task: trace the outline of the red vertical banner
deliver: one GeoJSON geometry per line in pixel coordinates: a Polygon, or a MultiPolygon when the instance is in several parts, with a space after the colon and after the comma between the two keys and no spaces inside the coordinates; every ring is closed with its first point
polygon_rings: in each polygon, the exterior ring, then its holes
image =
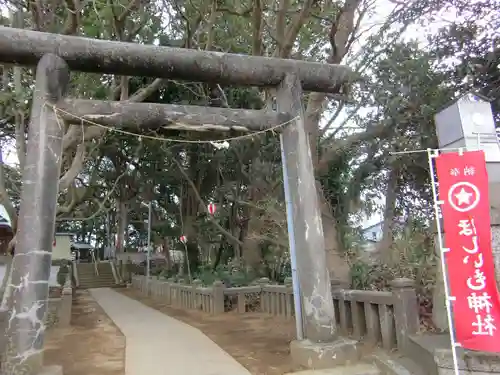
{"type": "Polygon", "coordinates": [[[443,214],[445,245],[445,257],[451,296],[456,299],[452,302],[456,342],[467,349],[490,352],[500,352],[500,300],[496,283],[491,241],[489,195],[485,157],[483,151],[441,154],[436,159],[436,167],[439,184],[439,197],[443,214]]]}

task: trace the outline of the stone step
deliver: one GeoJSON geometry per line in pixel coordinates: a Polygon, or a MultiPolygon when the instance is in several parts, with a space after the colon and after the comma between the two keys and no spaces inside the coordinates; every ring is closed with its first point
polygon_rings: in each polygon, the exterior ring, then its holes
{"type": "Polygon", "coordinates": [[[83,275],[79,275],[78,274],[79,278],[92,277],[114,277],[114,275],[112,274],[101,274],[97,275],[93,274],[81,274],[83,275]]]}
{"type": "Polygon", "coordinates": [[[311,370],[307,370],[286,374],[287,375],[382,375],[382,372],[378,368],[373,365],[360,363],[355,365],[339,366],[331,369],[311,370]]]}
{"type": "Polygon", "coordinates": [[[79,285],[85,284],[98,283],[115,283],[117,282],[113,279],[109,279],[107,280],[84,280],[79,282],[79,285]]]}
{"type": "Polygon", "coordinates": [[[80,287],[78,288],[83,289],[102,288],[107,287],[111,288],[116,286],[116,284],[112,283],[96,283],[94,284],[82,284],[78,286],[80,287]]]}
{"type": "Polygon", "coordinates": [[[111,274],[101,274],[97,275],[93,274],[94,275],[89,274],[87,275],[79,275],[79,279],[86,278],[102,278],[100,277],[112,278],[115,276],[111,274]]]}
{"type": "Polygon", "coordinates": [[[115,280],[113,279],[108,279],[106,280],[83,280],[79,282],[80,285],[84,284],[97,283],[115,283],[115,280]]]}
{"type": "Polygon", "coordinates": [[[84,275],[79,275],[78,274],[79,278],[86,277],[92,277],[90,278],[98,277],[96,278],[101,277],[113,277],[113,274],[97,274],[99,275],[93,274],[82,274],[84,275]]]}
{"type": "MultiPolygon", "coordinates": [[[[95,274],[95,270],[84,270],[86,271],[78,272],[79,276],[81,274],[95,274]]],[[[100,269],[99,274],[111,274],[114,273],[110,270],[101,270],[100,269]]]]}
{"type": "Polygon", "coordinates": [[[114,276],[112,275],[101,275],[97,276],[93,275],[86,275],[78,278],[79,280],[83,280],[88,279],[86,280],[93,279],[99,279],[103,278],[108,279],[114,279],[114,276]]]}
{"type": "Polygon", "coordinates": [[[88,284],[80,285],[79,288],[82,289],[100,288],[103,287],[113,287],[117,284],[105,283],[102,283],[98,284],[88,284]]]}
{"type": "Polygon", "coordinates": [[[105,281],[105,282],[109,281],[113,281],[114,283],[115,279],[112,277],[94,277],[90,278],[83,278],[79,279],[79,281],[80,283],[85,282],[100,282],[105,281]]]}
{"type": "Polygon", "coordinates": [[[394,354],[388,354],[384,352],[380,351],[375,351],[370,357],[373,362],[381,371],[382,375],[426,375],[426,372],[419,366],[409,358],[394,354]]]}

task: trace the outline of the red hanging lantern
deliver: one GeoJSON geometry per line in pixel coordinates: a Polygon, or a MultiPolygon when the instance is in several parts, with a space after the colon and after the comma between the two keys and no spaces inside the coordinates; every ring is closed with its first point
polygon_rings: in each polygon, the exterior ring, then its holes
{"type": "Polygon", "coordinates": [[[181,235],[183,236],[180,236],[179,240],[184,244],[188,243],[187,242],[187,237],[185,235],[181,235]]]}
{"type": "Polygon", "coordinates": [[[209,213],[209,214],[213,216],[215,214],[216,210],[216,205],[212,203],[210,203],[207,208],[209,213]]]}

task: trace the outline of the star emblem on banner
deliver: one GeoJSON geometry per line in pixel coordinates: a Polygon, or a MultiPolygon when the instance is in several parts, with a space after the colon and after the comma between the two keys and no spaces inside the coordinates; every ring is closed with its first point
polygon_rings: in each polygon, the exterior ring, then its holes
{"type": "Polygon", "coordinates": [[[480,193],[478,188],[473,184],[469,182],[458,182],[450,187],[448,194],[448,201],[452,208],[460,212],[466,212],[471,210],[476,207],[480,200],[480,193]]]}
{"type": "Polygon", "coordinates": [[[461,188],[460,192],[456,194],[454,194],[455,197],[459,206],[463,204],[467,204],[468,205],[470,204],[470,200],[474,194],[466,191],[465,188],[461,188]]]}

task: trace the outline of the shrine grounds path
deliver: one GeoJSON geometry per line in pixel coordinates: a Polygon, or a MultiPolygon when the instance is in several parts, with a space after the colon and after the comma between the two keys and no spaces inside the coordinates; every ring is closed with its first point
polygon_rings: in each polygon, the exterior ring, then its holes
{"type": "Polygon", "coordinates": [[[109,288],[91,289],[90,294],[122,332],[126,340],[125,375],[174,375],[251,375],[246,369],[199,330],[179,321],[109,288]]]}

